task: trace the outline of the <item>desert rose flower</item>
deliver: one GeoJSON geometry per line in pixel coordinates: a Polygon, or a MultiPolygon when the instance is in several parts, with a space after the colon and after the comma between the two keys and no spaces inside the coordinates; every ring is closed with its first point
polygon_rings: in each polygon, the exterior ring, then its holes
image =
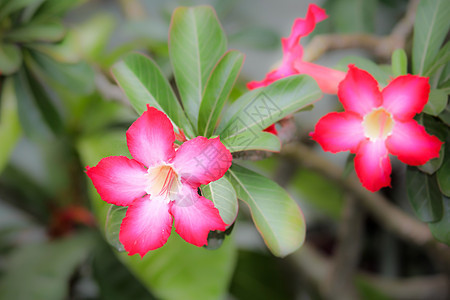
{"type": "Polygon", "coordinates": [[[129,206],[120,228],[119,239],[130,256],[137,253],[143,257],[148,251],[156,249],[164,245],[170,235],[173,221],[177,232],[184,240],[197,246],[206,245],[208,233],[213,230],[225,230],[226,226],[212,202],[198,194],[198,186],[220,179],[231,166],[232,156],[218,138],[210,139],[199,137],[186,141],[175,150],[174,144],[175,136],[173,127],[168,117],[162,112],[150,106],[131,126],[126,133],[128,147],[133,159],[122,156],[113,156],[104,158],[94,167],[87,167],[87,173],[103,201],[120,206],[129,206]]]}
{"type": "Polygon", "coordinates": [[[348,73],[339,86],[338,96],[346,112],[334,112],[322,117],[316,125],[315,130],[310,136],[322,146],[323,150],[332,152],[349,151],[356,154],[354,162],[356,172],[363,186],[372,191],[376,191],[383,187],[390,186],[390,180],[391,166],[389,158],[389,154],[397,156],[399,160],[407,164],[415,166],[424,164],[430,159],[438,157],[442,142],[436,137],[428,134],[413,118],[416,114],[421,112],[427,102],[430,88],[427,78],[411,75],[400,76],[394,79],[380,92],[377,81],[367,72],[350,65],[348,73]]]}
{"type": "Polygon", "coordinates": [[[345,76],[344,72],[339,71],[315,64],[303,61],[303,48],[299,43],[301,38],[311,33],[314,29],[317,23],[327,18],[325,10],[313,4],[310,4],[305,19],[300,18],[296,19],[293,25],[291,33],[288,38],[282,38],[282,43],[283,57],[281,65],[276,69],[268,73],[263,81],[253,81],[248,83],[247,86],[249,89],[253,89],[266,86],[279,79],[296,74],[306,74],[314,78],[323,92],[331,94],[336,94],[338,89],[339,82],[343,80],[345,76]]]}

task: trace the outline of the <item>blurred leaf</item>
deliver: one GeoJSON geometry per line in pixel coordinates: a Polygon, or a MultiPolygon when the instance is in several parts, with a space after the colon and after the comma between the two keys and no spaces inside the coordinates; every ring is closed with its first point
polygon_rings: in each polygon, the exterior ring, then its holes
{"type": "Polygon", "coordinates": [[[227,45],[226,37],[214,11],[211,7],[205,6],[199,6],[197,7],[180,7],[175,10],[172,16],[171,28],[169,35],[169,53],[174,73],[175,78],[184,108],[191,122],[196,126],[198,121],[198,114],[204,90],[211,72],[219,59],[225,53],[227,45]]]}
{"type": "Polygon", "coordinates": [[[0,44],[0,73],[4,75],[9,75],[17,71],[20,67],[22,63],[22,53],[20,49],[17,45],[4,43],[5,44],[0,44]]]}
{"type": "Polygon", "coordinates": [[[448,103],[447,105],[443,111],[438,116],[441,121],[444,122],[445,125],[450,126],[450,106],[448,103]]]}
{"type": "Polygon", "coordinates": [[[213,133],[218,119],[228,97],[241,70],[244,58],[243,54],[235,50],[231,50],[222,57],[214,68],[206,84],[205,90],[201,101],[198,119],[198,131],[201,136],[210,137],[213,133]]]}
{"type": "Polygon", "coordinates": [[[2,20],[7,16],[29,5],[31,5],[35,2],[37,2],[40,0],[7,0],[3,2],[5,3],[0,3],[0,21],[2,20]]]}
{"type": "Polygon", "coordinates": [[[423,110],[423,112],[424,112],[430,115],[437,116],[446,108],[448,101],[448,95],[444,91],[437,89],[431,89],[428,101],[423,110]]]}
{"type": "Polygon", "coordinates": [[[337,1],[333,1],[330,5],[330,9],[328,13],[333,16],[333,27],[336,32],[349,33],[364,32],[373,33],[375,26],[375,12],[377,8],[378,2],[377,0],[341,0],[337,1]]]}
{"type": "Polygon", "coordinates": [[[443,213],[442,200],[441,201],[442,196],[439,189],[435,175],[428,175],[420,171],[415,167],[408,166],[406,175],[407,185],[407,190],[408,198],[418,218],[427,223],[439,221],[442,217],[443,213]]]}
{"type": "Polygon", "coordinates": [[[442,145],[442,148],[445,148],[445,155],[443,155],[443,162],[440,168],[437,172],[437,179],[439,187],[442,193],[448,197],[450,197],[450,141],[448,138],[446,142],[446,143],[442,145]]]}
{"type": "Polygon", "coordinates": [[[119,236],[120,228],[122,221],[125,216],[127,209],[127,207],[113,205],[111,204],[109,208],[107,213],[104,232],[105,232],[105,237],[108,243],[112,246],[118,251],[121,252],[125,251],[124,247],[119,240],[119,236]]]}
{"type": "Polygon", "coordinates": [[[68,298],[69,284],[69,280],[71,276],[80,263],[84,261],[89,253],[93,244],[94,236],[91,232],[85,232],[67,238],[45,243],[33,244],[20,248],[13,252],[9,258],[6,272],[2,277],[2,281],[0,281],[0,299],[27,300],[56,300],[68,298]]]}
{"type": "Polygon", "coordinates": [[[280,44],[280,36],[274,30],[270,28],[256,27],[246,27],[248,28],[239,29],[239,31],[229,36],[230,43],[235,44],[251,47],[255,49],[260,49],[265,51],[269,51],[278,48],[280,44]]]}
{"type": "Polygon", "coordinates": [[[421,0],[417,9],[414,27],[413,47],[412,52],[413,72],[414,74],[423,75],[426,70],[430,67],[435,59],[444,40],[449,30],[450,24],[450,18],[447,17],[450,15],[450,6],[447,0],[437,0],[433,1],[421,0]]]}
{"type": "Polygon", "coordinates": [[[230,226],[236,219],[238,212],[239,205],[235,190],[229,181],[226,177],[222,177],[222,178],[207,185],[202,187],[203,196],[206,198],[211,200],[219,211],[220,215],[225,223],[230,226]]]}
{"type": "Polygon", "coordinates": [[[177,99],[168,81],[163,75],[161,71],[154,61],[144,55],[136,53],[130,53],[112,67],[112,72],[116,80],[124,91],[133,107],[140,116],[147,108],[147,103],[166,113],[171,120],[179,127],[183,129],[188,136],[193,136],[193,130],[191,125],[187,119],[180,104],[177,99]]]}
{"type": "Polygon", "coordinates": [[[235,101],[225,113],[217,131],[220,135],[222,139],[234,137],[242,133],[250,131],[256,132],[261,131],[285,117],[319,100],[321,92],[316,82],[311,77],[304,75],[293,75],[279,80],[268,86],[253,90],[248,92],[235,101]]]}
{"type": "Polygon", "coordinates": [[[252,150],[260,150],[274,152],[279,152],[281,149],[281,143],[279,138],[275,135],[271,133],[259,131],[248,130],[244,132],[235,136],[225,138],[221,140],[223,144],[227,147],[230,152],[234,152],[252,150]]]}
{"type": "Polygon", "coordinates": [[[295,251],[303,244],[305,236],[305,224],[302,213],[293,199],[288,195],[286,191],[273,181],[259,174],[238,165],[234,164],[227,173],[237,193],[238,198],[245,202],[249,206],[255,225],[262,236],[266,244],[273,254],[280,257],[283,257],[295,251]]]}
{"type": "Polygon", "coordinates": [[[433,61],[427,68],[424,72],[423,76],[427,77],[432,75],[433,74],[440,68],[446,64],[450,61],[450,42],[447,42],[439,51],[439,52],[436,56],[433,61]]]}
{"type": "Polygon", "coordinates": [[[439,154],[439,157],[429,160],[428,162],[422,165],[418,166],[417,166],[419,170],[428,174],[431,175],[437,171],[441,166],[443,162],[444,158],[444,150],[446,145],[444,143],[441,147],[439,154]]]}
{"type": "Polygon", "coordinates": [[[395,300],[390,297],[386,295],[381,291],[380,291],[379,287],[374,286],[373,284],[362,276],[357,276],[355,282],[356,287],[360,296],[362,299],[367,300],[395,300]]]}
{"type": "Polygon", "coordinates": [[[5,34],[5,39],[16,42],[30,42],[39,41],[52,42],[57,41],[62,39],[65,33],[65,29],[60,21],[52,20],[47,20],[40,22],[31,22],[21,27],[15,28],[5,34]]]}
{"type": "Polygon", "coordinates": [[[392,63],[392,73],[394,77],[397,77],[401,75],[406,75],[407,73],[407,64],[408,64],[407,60],[407,56],[404,50],[402,49],[397,49],[393,52],[391,61],[392,63]]]}
{"type": "Polygon", "coordinates": [[[450,198],[444,196],[443,195],[442,200],[444,211],[443,215],[440,221],[431,223],[428,224],[429,227],[431,232],[436,239],[450,246],[450,229],[449,231],[450,225],[450,198]]]}
{"type": "Polygon", "coordinates": [[[46,19],[57,16],[61,16],[68,10],[72,7],[81,2],[86,1],[84,0],[46,0],[39,8],[35,14],[35,15],[34,19],[46,19]]]}
{"type": "Polygon", "coordinates": [[[22,23],[28,23],[33,17],[35,13],[39,8],[42,4],[44,2],[48,0],[36,0],[34,1],[25,7],[22,13],[21,18],[22,23]]]}
{"type": "Polygon", "coordinates": [[[0,106],[0,139],[1,143],[0,152],[0,174],[7,163],[12,152],[21,134],[21,128],[19,120],[16,96],[14,92],[13,80],[9,78],[4,81],[1,91],[0,106]]]}
{"type": "MultiPolygon", "coordinates": [[[[120,259],[146,287],[153,292],[158,299],[216,299],[222,297],[226,290],[234,268],[236,251],[231,239],[226,239],[220,249],[212,251],[197,247],[187,243],[173,231],[168,241],[162,248],[150,252],[142,259],[138,256],[128,256],[126,252],[119,255],[120,259]]],[[[126,154],[126,141],[124,132],[117,132],[88,137],[79,140],[78,148],[84,165],[94,165],[103,157],[113,155],[121,155],[126,154]]],[[[89,190],[93,208],[99,224],[105,224],[109,205],[101,200],[91,183],[89,190]]]]}
{"type": "Polygon", "coordinates": [[[69,90],[73,93],[81,95],[86,95],[92,93],[95,87],[94,72],[91,66],[84,62],[73,64],[60,63],[53,60],[53,59],[46,55],[37,51],[30,51],[32,60],[27,61],[29,65],[32,69],[36,76],[43,76],[48,78],[54,82],[69,90]]]}
{"type": "Polygon", "coordinates": [[[386,72],[379,66],[372,61],[368,59],[362,57],[352,56],[347,56],[340,60],[337,65],[337,68],[347,73],[349,63],[350,64],[354,64],[355,66],[368,72],[378,81],[381,86],[387,85],[390,80],[390,74],[386,72]]]}

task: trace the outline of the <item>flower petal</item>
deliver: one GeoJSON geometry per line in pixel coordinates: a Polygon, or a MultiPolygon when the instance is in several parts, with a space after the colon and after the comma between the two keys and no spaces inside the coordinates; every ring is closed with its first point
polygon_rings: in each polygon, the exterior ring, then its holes
{"type": "Polygon", "coordinates": [[[185,184],[180,192],[183,196],[177,199],[170,209],[170,213],[174,216],[176,232],[187,242],[200,247],[207,244],[207,238],[210,231],[218,230],[225,231],[227,224],[225,224],[220,216],[218,209],[214,207],[213,202],[202,196],[198,195],[197,190],[185,184]]]}
{"type": "Polygon", "coordinates": [[[102,200],[115,205],[124,206],[130,205],[135,199],[140,198],[146,194],[145,190],[147,185],[147,178],[146,180],[147,169],[141,164],[135,160],[122,156],[113,156],[104,158],[94,167],[87,167],[86,173],[92,181],[102,200]]]}
{"type": "Polygon", "coordinates": [[[128,147],[132,156],[137,160],[148,167],[150,167],[161,162],[165,162],[174,156],[175,152],[173,145],[175,138],[173,127],[168,117],[162,112],[153,107],[148,106],[146,111],[131,125],[126,134],[128,147]]]}
{"type": "Polygon", "coordinates": [[[369,190],[374,192],[383,187],[390,186],[391,165],[387,150],[383,139],[379,139],[373,142],[368,140],[362,143],[356,154],[354,162],[356,172],[363,186],[369,190]]]}
{"type": "Polygon", "coordinates": [[[194,187],[214,181],[222,177],[231,165],[232,157],[229,151],[220,141],[219,137],[209,140],[204,137],[197,137],[186,142],[180,146],[173,161],[174,167],[177,173],[181,178],[182,182],[186,182],[194,187]]]}
{"type": "Polygon", "coordinates": [[[275,124],[273,124],[271,125],[262,131],[266,132],[274,134],[274,135],[278,135],[278,132],[276,128],[275,124]]]}
{"type": "Polygon", "coordinates": [[[349,65],[349,70],[344,80],[339,85],[338,96],[346,111],[351,111],[359,114],[363,116],[369,112],[374,108],[379,107],[382,103],[382,98],[379,90],[377,81],[367,72],[358,68],[353,65],[349,65]]]}
{"type": "Polygon", "coordinates": [[[338,113],[334,112],[326,115],[320,119],[316,125],[315,130],[310,136],[321,145],[324,151],[329,151],[334,153],[349,150],[353,153],[357,153],[356,152],[360,143],[365,140],[364,132],[362,124],[362,118],[358,115],[354,113],[344,112],[338,113]]]}
{"type": "Polygon", "coordinates": [[[149,251],[159,248],[165,244],[171,232],[172,224],[172,217],[169,211],[170,204],[164,201],[153,199],[152,200],[149,195],[135,201],[128,209],[120,227],[119,239],[125,248],[129,255],[133,255],[137,253],[142,257],[149,251]]]}
{"type": "Polygon", "coordinates": [[[339,83],[344,79],[346,75],[344,72],[329,68],[319,65],[311,63],[298,60],[294,63],[294,67],[298,74],[306,74],[314,78],[317,82],[322,92],[329,94],[337,94],[338,90],[339,83]]]}
{"type": "Polygon", "coordinates": [[[405,121],[414,117],[414,116],[422,111],[428,100],[430,90],[430,86],[427,78],[414,75],[404,75],[396,78],[385,87],[382,92],[383,98],[383,107],[393,115],[397,119],[405,121]]]}
{"type": "Polygon", "coordinates": [[[424,164],[430,159],[438,157],[442,142],[436,137],[428,134],[423,126],[419,125],[415,120],[409,120],[411,121],[404,122],[396,121],[391,135],[386,140],[386,146],[390,153],[397,156],[399,160],[407,164],[416,166],[424,164]]]}

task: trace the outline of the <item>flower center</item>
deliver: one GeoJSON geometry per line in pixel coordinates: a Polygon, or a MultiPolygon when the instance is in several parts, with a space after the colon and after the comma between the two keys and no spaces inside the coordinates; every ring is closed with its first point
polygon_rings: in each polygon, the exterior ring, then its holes
{"type": "Polygon", "coordinates": [[[368,114],[364,116],[363,123],[364,132],[365,136],[372,140],[380,139],[384,139],[390,135],[391,135],[394,124],[394,121],[390,113],[383,108],[374,109],[374,110],[368,114]]]}
{"type": "Polygon", "coordinates": [[[148,185],[146,191],[150,195],[155,198],[162,198],[168,202],[175,199],[177,193],[181,184],[179,180],[178,175],[173,168],[169,165],[160,165],[160,166],[149,168],[147,172],[148,181],[148,185]]]}

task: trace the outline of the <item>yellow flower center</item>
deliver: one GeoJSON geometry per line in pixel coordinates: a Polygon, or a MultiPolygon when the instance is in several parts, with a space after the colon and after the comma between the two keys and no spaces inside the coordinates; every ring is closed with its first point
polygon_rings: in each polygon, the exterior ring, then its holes
{"type": "Polygon", "coordinates": [[[395,123],[390,113],[383,108],[374,109],[374,110],[368,114],[364,116],[363,123],[364,132],[365,136],[369,138],[372,141],[379,139],[384,139],[391,135],[394,124],[395,123]]]}
{"type": "Polygon", "coordinates": [[[148,186],[146,192],[152,196],[152,198],[162,198],[168,202],[175,199],[176,196],[181,185],[178,175],[173,168],[169,165],[160,165],[160,166],[149,168],[147,172],[148,182],[148,186]]]}

